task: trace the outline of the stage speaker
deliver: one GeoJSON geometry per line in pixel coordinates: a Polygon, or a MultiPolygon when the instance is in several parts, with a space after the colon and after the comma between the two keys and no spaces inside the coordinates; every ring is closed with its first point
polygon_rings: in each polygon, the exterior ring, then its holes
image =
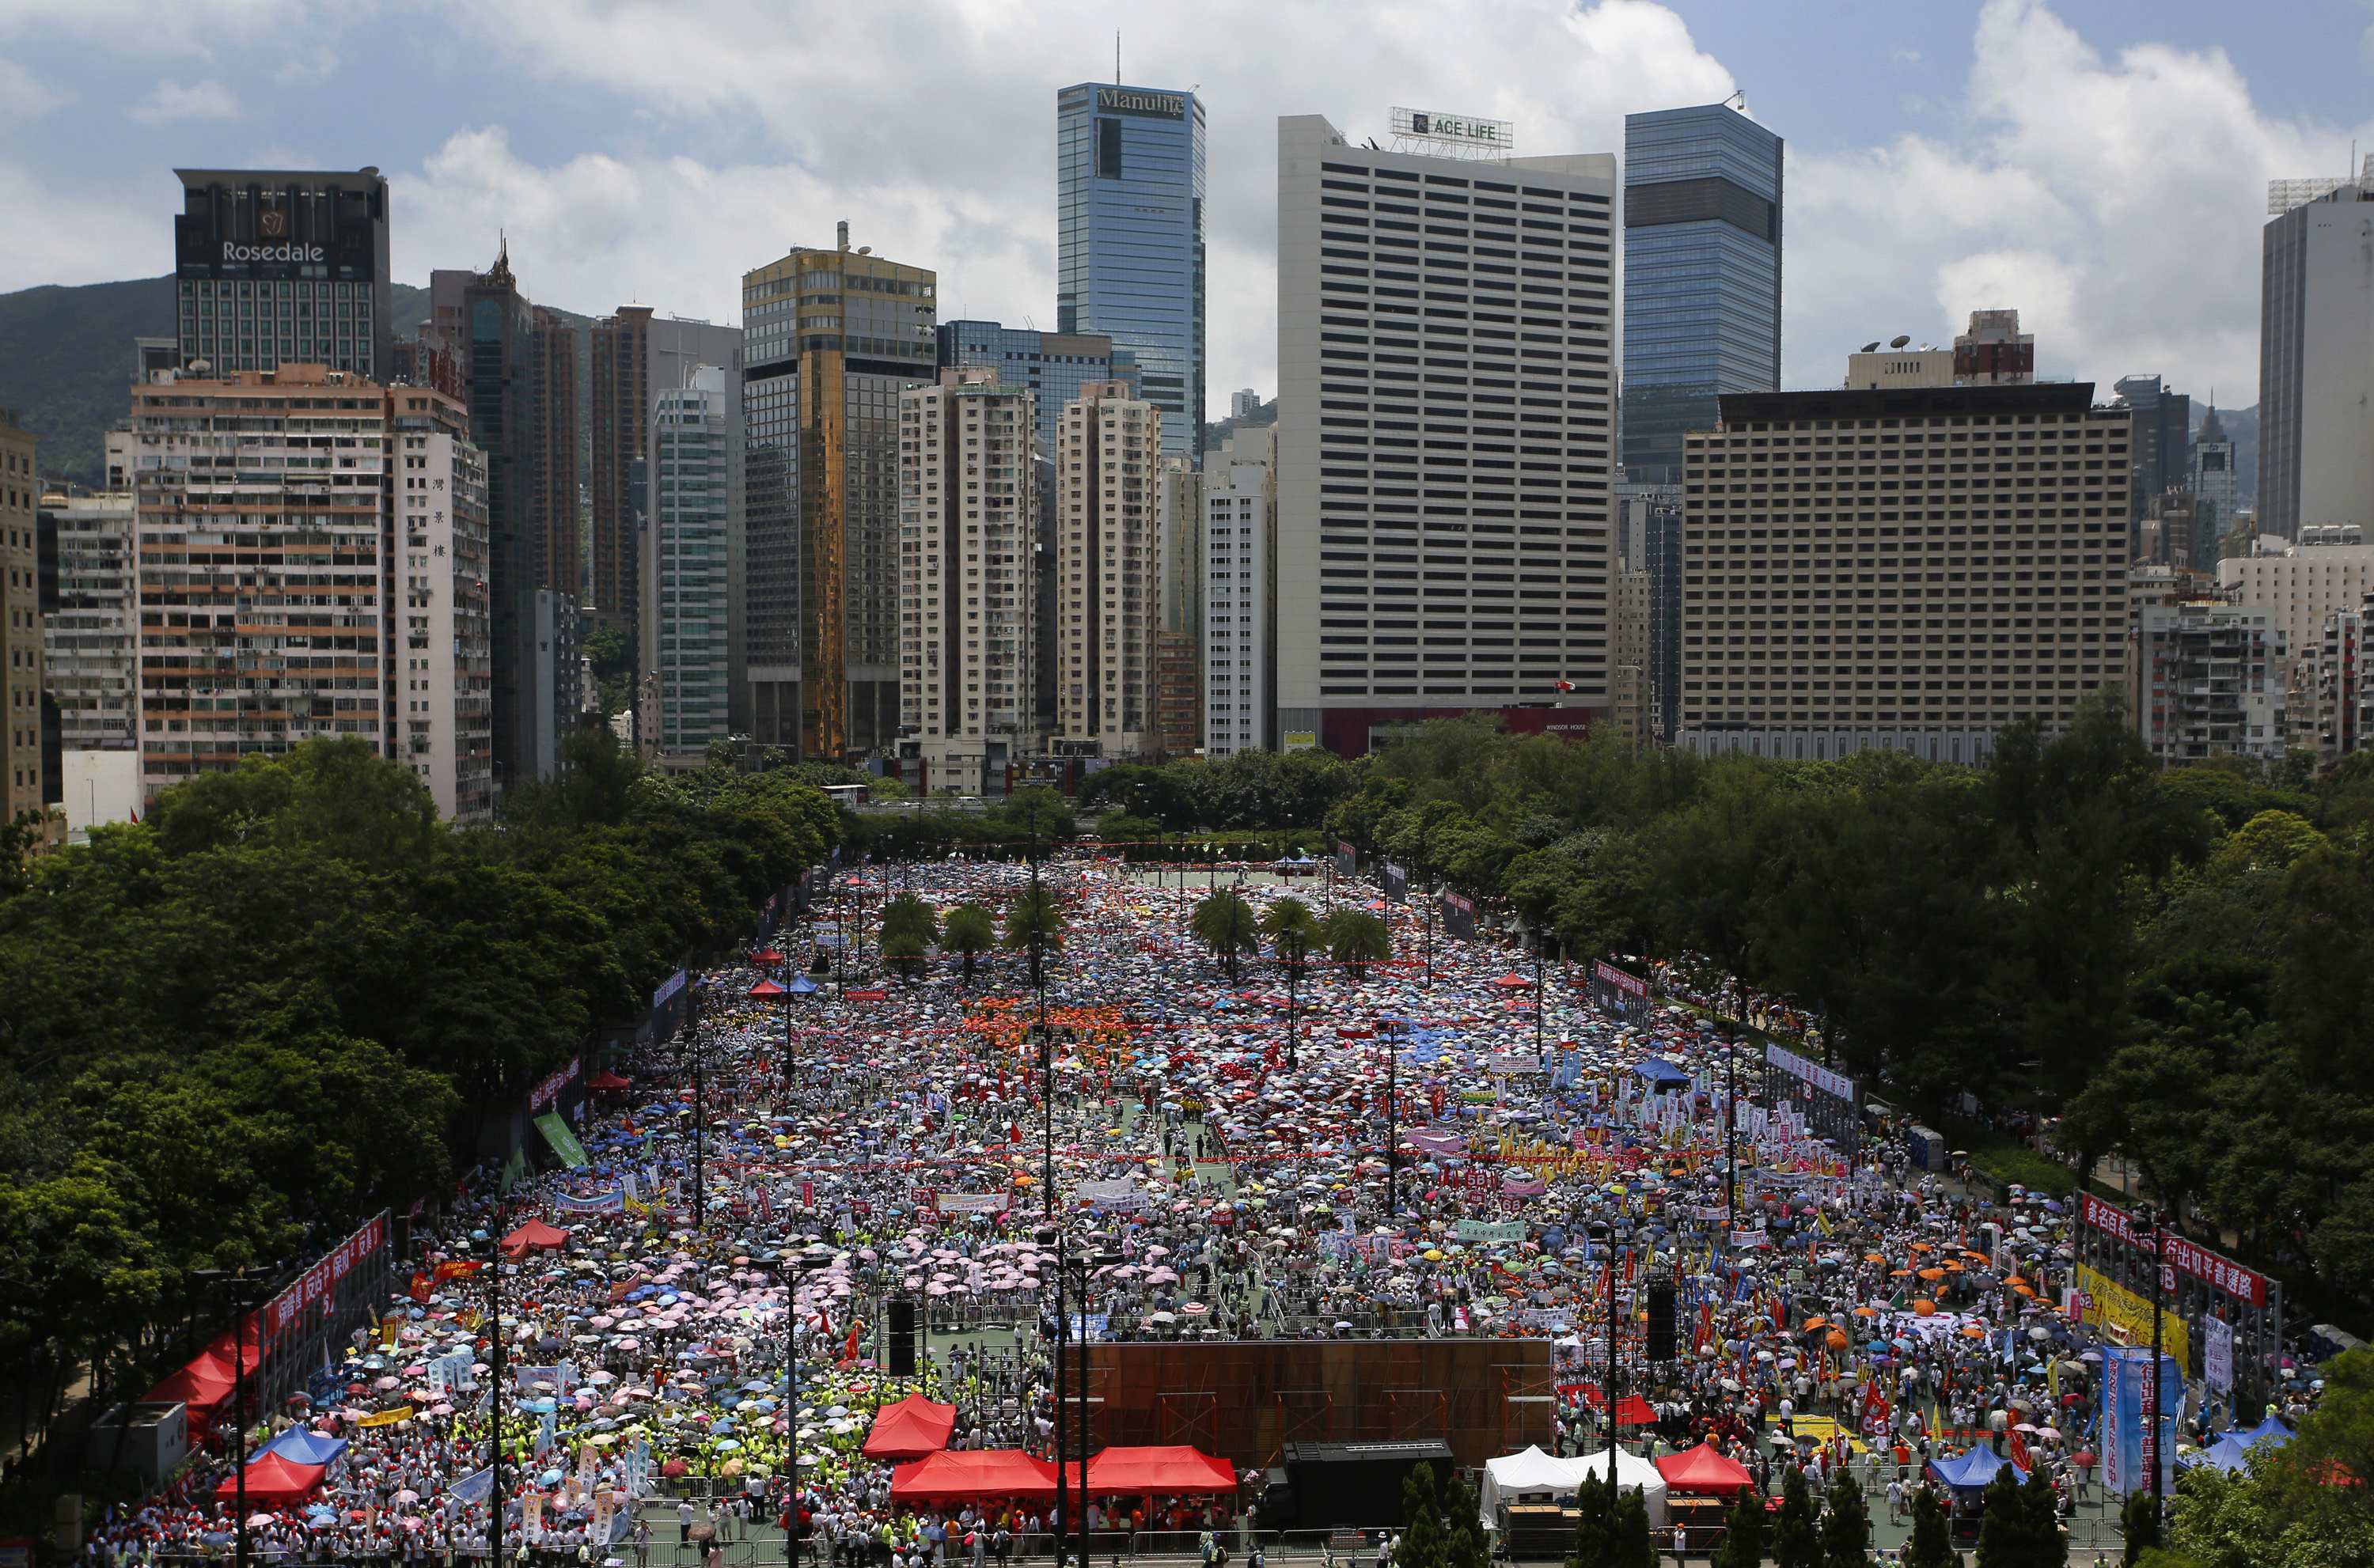
{"type": "Polygon", "coordinates": [[[1674,1287],[1665,1283],[1651,1283],[1647,1294],[1646,1356],[1652,1363],[1671,1361],[1676,1358],[1676,1342],[1674,1287]]]}
{"type": "Polygon", "coordinates": [[[887,1303],[887,1371],[893,1376],[911,1376],[916,1375],[916,1309],[912,1300],[894,1298],[887,1303]]]}

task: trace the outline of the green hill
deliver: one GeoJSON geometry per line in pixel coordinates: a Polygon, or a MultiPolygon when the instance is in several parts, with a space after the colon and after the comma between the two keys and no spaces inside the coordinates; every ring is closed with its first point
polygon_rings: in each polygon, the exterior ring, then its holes
{"type": "MultiPolygon", "coordinates": [[[[0,406],[15,409],[23,427],[42,437],[39,461],[43,473],[95,486],[103,479],[104,431],[128,412],[127,385],[133,370],[133,338],[171,335],[174,330],[173,279],[165,276],[67,287],[49,285],[0,295],[0,406]]],[[[398,335],[408,335],[426,310],[426,289],[396,284],[391,302],[398,335]]]]}

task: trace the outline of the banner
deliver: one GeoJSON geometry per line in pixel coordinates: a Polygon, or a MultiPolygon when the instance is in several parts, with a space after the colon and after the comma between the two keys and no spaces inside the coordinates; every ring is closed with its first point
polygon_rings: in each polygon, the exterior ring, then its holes
{"type": "MultiPolygon", "coordinates": [[[[2268,1286],[2264,1276],[2198,1246],[2180,1235],[2169,1233],[2163,1237],[2165,1265],[2262,1308],[2268,1304],[2268,1286]]],[[[2089,1193],[2079,1195],[2079,1217],[2085,1224],[2110,1235],[2148,1254],[2152,1249],[2150,1241],[2137,1236],[2128,1212],[2089,1193]]]]}
{"type": "Polygon", "coordinates": [[[1626,992],[1642,1000],[1647,1000],[1649,994],[1649,989],[1646,982],[1603,961],[1594,962],[1593,970],[1594,978],[1618,990],[1626,992]]]}
{"type": "Polygon", "coordinates": [[[489,1466],[453,1483],[448,1495],[463,1503],[474,1504],[484,1502],[492,1492],[492,1469],[489,1466]]]}
{"type": "Polygon", "coordinates": [[[1407,869],[1388,862],[1383,868],[1383,892],[1386,902],[1407,903],[1409,874],[1407,869]]]}
{"type": "Polygon", "coordinates": [[[1858,1105],[1855,1083],[1852,1080],[1768,1041],[1764,1059],[1768,1064],[1832,1095],[1858,1105]]]}
{"type": "Polygon", "coordinates": [[[2234,1335],[2231,1324],[2213,1317],[2204,1321],[2204,1375],[2208,1387],[2219,1393],[2231,1394],[2233,1384],[2232,1365],[2234,1335]]]}
{"type": "Polygon", "coordinates": [[[306,1272],[297,1282],[276,1296],[261,1310],[264,1334],[279,1333],[311,1305],[329,1297],[338,1283],[367,1256],[380,1249],[386,1240],[386,1215],[373,1217],[306,1272]]]}
{"type": "Polygon", "coordinates": [[[1441,915],[1446,933],[1462,940],[1472,940],[1475,933],[1474,906],[1471,900],[1458,894],[1447,891],[1440,896],[1441,915]]]}
{"type": "Polygon", "coordinates": [[[535,1123],[553,1149],[570,1168],[581,1168],[590,1164],[588,1156],[567,1125],[557,1113],[547,1113],[535,1117],[535,1123]]]}
{"type": "MultiPolygon", "coordinates": [[[[2083,1322],[2115,1326],[2129,1344],[2141,1347],[2147,1355],[2152,1338],[2152,1316],[2150,1301],[2137,1295],[2109,1277],[2081,1263],[2073,1270],[2075,1285],[2086,1296],[2083,1322]]],[[[2162,1349],[2182,1364],[2189,1363],[2189,1327],[2181,1316],[2163,1305],[2160,1315],[2162,1349]]]]}
{"type": "Polygon", "coordinates": [[[1005,1193],[984,1194],[972,1194],[942,1191],[935,1195],[933,1206],[942,1213],[981,1213],[991,1214],[1005,1211],[1010,1200],[1005,1193]]]}
{"type": "Polygon", "coordinates": [[[2102,1366],[2104,1408],[2099,1452],[2105,1490],[2110,1496],[2121,1498],[2149,1488],[2151,1457],[2156,1449],[2164,1495],[2174,1495],[2175,1418],[2182,1395],[2182,1376],[2173,1357],[2161,1357],[2158,1390],[2151,1388],[2152,1356],[2148,1349],[2108,1348],[2102,1366]],[[2146,1422],[2147,1411],[2156,1405],[2159,1413],[2157,1422],[2146,1422]]]}
{"type": "Polygon", "coordinates": [[[623,1211],[626,1196],[622,1187],[614,1187],[587,1197],[582,1197],[567,1194],[556,1194],[553,1206],[560,1212],[585,1213],[623,1211]]]}
{"type": "Polygon", "coordinates": [[[390,1425],[411,1418],[414,1412],[408,1406],[395,1409],[370,1413],[354,1423],[359,1428],[373,1428],[390,1425]]]}
{"type": "Polygon", "coordinates": [[[468,1260],[450,1259],[437,1264],[433,1271],[433,1281],[441,1283],[452,1278],[474,1276],[486,1266],[482,1260],[468,1260]]]}
{"type": "Polygon", "coordinates": [[[1074,1194],[1075,1199],[1116,1211],[1134,1211],[1151,1207],[1151,1196],[1128,1178],[1080,1182],[1075,1186],[1074,1194]]]}
{"type": "Polygon", "coordinates": [[[574,1058],[543,1080],[530,1094],[528,1108],[532,1114],[539,1112],[555,1104],[564,1089],[577,1079],[582,1070],[582,1058],[574,1058]]]}
{"type": "Polygon", "coordinates": [[[1501,1244],[1522,1243],[1526,1238],[1530,1227],[1523,1222],[1498,1223],[1462,1219],[1454,1226],[1454,1238],[1463,1243],[1501,1244]]]}
{"type": "Polygon", "coordinates": [[[1349,879],[1357,874],[1357,853],[1354,846],[1339,840],[1335,846],[1335,870],[1337,875],[1349,879]]]}

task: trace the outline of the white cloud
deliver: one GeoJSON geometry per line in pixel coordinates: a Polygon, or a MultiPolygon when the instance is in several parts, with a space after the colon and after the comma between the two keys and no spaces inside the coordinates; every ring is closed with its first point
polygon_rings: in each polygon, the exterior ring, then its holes
{"type": "Polygon", "coordinates": [[[32,220],[0,223],[0,288],[14,289],[50,282],[70,286],[135,275],[154,275],[169,269],[161,261],[126,268],[125,256],[170,258],[172,241],[169,210],[159,205],[152,190],[148,201],[95,193],[76,186],[53,188],[22,164],[0,158],[0,212],[33,216],[32,220]]]}
{"type": "Polygon", "coordinates": [[[2265,181],[2324,168],[2353,133],[2266,115],[2225,53],[2139,44],[2107,61],[2039,0],[1991,0],[1977,21],[1975,60],[1952,135],[1907,137],[1883,150],[1793,157],[1790,171],[1785,338],[1790,384],[1831,383],[1859,342],[1901,331],[1943,341],[1962,328],[1969,309],[2016,306],[2038,340],[2039,370],[2109,383],[2123,372],[2166,372],[2178,386],[2246,404],[2256,388],[2260,254],[2265,181]]]}
{"type": "Polygon", "coordinates": [[[16,60],[0,55],[0,121],[31,121],[72,101],[72,95],[40,78],[16,60]]]}
{"type": "Polygon", "coordinates": [[[235,119],[242,112],[235,94],[217,81],[210,79],[190,84],[161,80],[147,99],[126,111],[131,118],[142,123],[155,126],[190,121],[235,119]]]}

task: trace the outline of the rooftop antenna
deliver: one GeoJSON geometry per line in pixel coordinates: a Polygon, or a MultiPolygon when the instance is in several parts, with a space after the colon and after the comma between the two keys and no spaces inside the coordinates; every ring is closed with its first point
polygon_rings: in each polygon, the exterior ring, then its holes
{"type": "Polygon", "coordinates": [[[1115,34],[1115,64],[1114,79],[1116,86],[1122,85],[1122,67],[1121,30],[1117,29],[1115,34]]]}

